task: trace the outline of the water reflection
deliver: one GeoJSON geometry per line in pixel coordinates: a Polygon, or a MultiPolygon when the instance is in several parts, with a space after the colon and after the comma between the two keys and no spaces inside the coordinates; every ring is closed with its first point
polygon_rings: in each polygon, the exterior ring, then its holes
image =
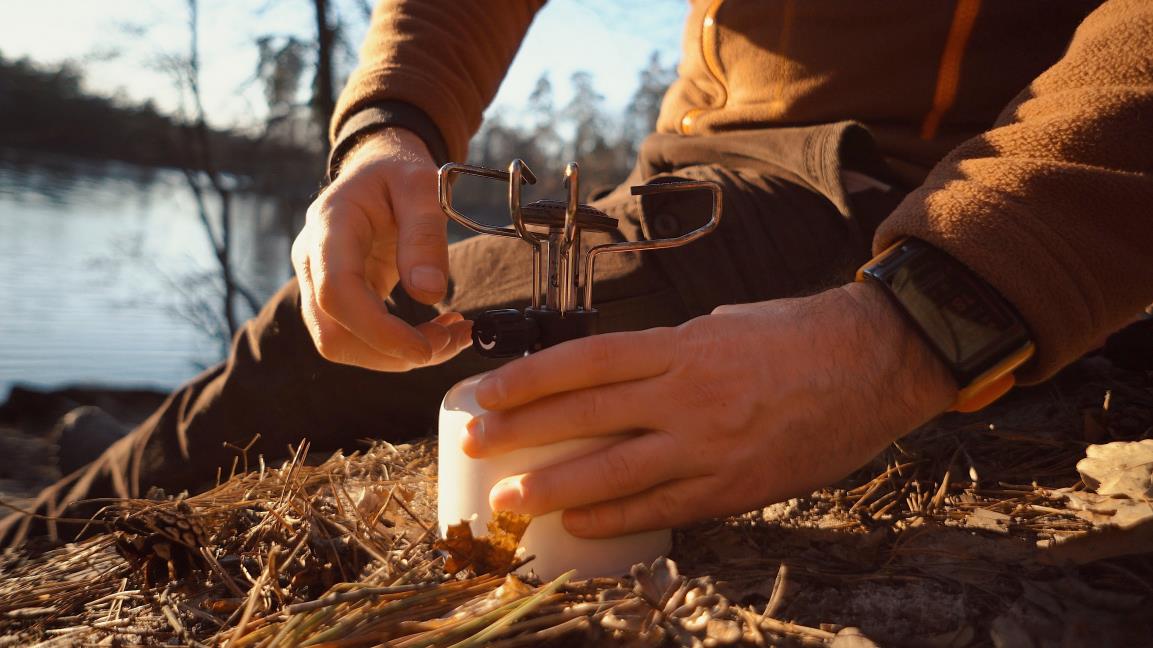
{"type": "MultiPolygon", "coordinates": [[[[218,303],[213,294],[216,267],[208,239],[197,217],[194,201],[180,172],[109,162],[0,152],[0,400],[15,381],[45,386],[77,382],[173,387],[223,356],[222,341],[204,321],[186,316],[198,308],[218,303]]],[[[289,252],[294,223],[286,223],[286,207],[266,198],[241,193],[235,200],[235,264],[238,277],[263,300],[289,276],[289,252]]]]}

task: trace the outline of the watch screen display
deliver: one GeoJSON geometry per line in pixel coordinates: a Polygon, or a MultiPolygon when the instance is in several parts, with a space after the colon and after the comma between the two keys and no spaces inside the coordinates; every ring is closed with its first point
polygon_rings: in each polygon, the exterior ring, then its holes
{"type": "Polygon", "coordinates": [[[1028,332],[1000,295],[959,262],[946,254],[920,241],[910,240],[904,245],[898,246],[892,256],[881,261],[866,273],[884,284],[902,306],[913,323],[920,328],[959,379],[971,379],[1028,341],[1028,332]]]}
{"type": "Polygon", "coordinates": [[[955,364],[978,353],[990,344],[996,342],[1012,323],[1005,314],[997,312],[978,300],[975,294],[977,288],[968,277],[950,276],[943,272],[915,273],[907,266],[897,272],[892,278],[891,288],[910,311],[915,313],[926,334],[933,338],[939,348],[955,364]]]}

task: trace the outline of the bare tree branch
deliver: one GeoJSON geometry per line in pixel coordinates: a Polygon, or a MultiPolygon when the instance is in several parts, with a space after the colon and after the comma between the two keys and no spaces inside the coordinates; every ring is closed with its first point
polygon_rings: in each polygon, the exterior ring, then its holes
{"type": "Polygon", "coordinates": [[[373,10],[372,4],[367,0],[358,0],[357,3],[361,11],[363,16],[366,21],[371,19],[372,14],[373,10]]]}
{"type": "Polygon", "coordinates": [[[191,101],[193,110],[189,127],[185,130],[188,159],[182,170],[197,207],[197,212],[218,264],[223,287],[221,311],[227,326],[229,338],[240,328],[235,306],[235,296],[240,295],[254,312],[259,309],[259,302],[251,291],[241,286],[235,276],[231,260],[233,243],[233,192],[215,164],[212,146],[212,132],[208,125],[200,83],[199,16],[199,0],[187,0],[189,33],[188,57],[181,74],[177,76],[191,101]],[[201,182],[202,175],[207,180],[218,202],[219,226],[215,226],[212,220],[205,191],[201,182]]]}

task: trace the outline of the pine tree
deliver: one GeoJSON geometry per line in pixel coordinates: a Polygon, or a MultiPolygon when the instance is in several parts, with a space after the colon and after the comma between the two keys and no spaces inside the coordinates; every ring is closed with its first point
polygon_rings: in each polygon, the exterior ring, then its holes
{"type": "Polygon", "coordinates": [[[643,139],[655,129],[663,98],[669,86],[676,77],[675,66],[662,66],[659,51],[652,51],[647,67],[640,72],[638,87],[625,111],[622,138],[622,143],[627,146],[629,160],[634,158],[643,139]]]}

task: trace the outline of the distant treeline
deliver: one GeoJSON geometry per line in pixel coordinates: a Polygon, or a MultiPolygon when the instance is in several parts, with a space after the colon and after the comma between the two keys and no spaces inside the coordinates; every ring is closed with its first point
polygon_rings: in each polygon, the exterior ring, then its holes
{"type": "MultiPolygon", "coordinates": [[[[634,163],[641,143],[654,129],[664,94],[675,77],[675,66],[662,64],[658,52],[653,52],[646,67],[640,71],[636,88],[622,112],[614,112],[605,108],[606,98],[595,88],[595,78],[588,72],[578,71],[568,79],[571,91],[567,104],[557,105],[552,82],[547,73],[540,78],[520,109],[500,109],[490,115],[470,144],[469,162],[504,170],[513,158],[523,158],[536,173],[539,183],[526,194],[563,198],[562,173],[566,163],[573,161],[580,163],[582,195],[585,199],[624,180],[634,163]]],[[[507,189],[499,183],[477,183],[457,193],[459,206],[496,221],[507,217],[507,189]]]]}
{"type": "MultiPolygon", "coordinates": [[[[160,113],[150,101],[136,103],[89,94],[83,90],[83,75],[77,67],[67,63],[54,67],[43,67],[26,60],[6,60],[0,54],[0,147],[102,159],[111,159],[142,165],[199,169],[204,165],[189,155],[188,138],[193,136],[190,126],[160,113]]],[[[212,129],[207,132],[218,170],[250,176],[264,160],[274,155],[281,162],[291,159],[316,169],[318,176],[322,168],[320,152],[212,129]]]]}
{"type": "MultiPolygon", "coordinates": [[[[305,144],[288,144],[289,139],[274,137],[277,121],[272,119],[261,137],[211,129],[199,132],[194,126],[159,112],[149,100],[141,103],[90,94],[84,91],[82,70],[69,63],[49,68],[26,60],[6,60],[0,54],[0,147],[201,171],[228,172],[249,178],[248,189],[262,193],[288,191],[306,196],[315,190],[324,168],[323,133],[304,138],[305,144]],[[210,170],[203,156],[193,152],[211,151],[210,170]],[[207,147],[197,138],[208,137],[207,147]]],[[[584,193],[625,179],[641,141],[654,127],[663,94],[675,75],[673,67],[664,65],[654,51],[647,67],[640,71],[637,88],[622,113],[606,110],[604,97],[595,87],[595,79],[588,72],[577,72],[569,79],[571,91],[567,104],[556,105],[550,76],[544,74],[521,106],[506,107],[491,114],[471,144],[468,161],[503,169],[513,157],[525,158],[542,179],[535,193],[546,195],[562,194],[560,172],[568,160],[581,162],[584,193]]],[[[461,193],[462,205],[500,217],[505,211],[504,189],[494,182],[461,193]]]]}

